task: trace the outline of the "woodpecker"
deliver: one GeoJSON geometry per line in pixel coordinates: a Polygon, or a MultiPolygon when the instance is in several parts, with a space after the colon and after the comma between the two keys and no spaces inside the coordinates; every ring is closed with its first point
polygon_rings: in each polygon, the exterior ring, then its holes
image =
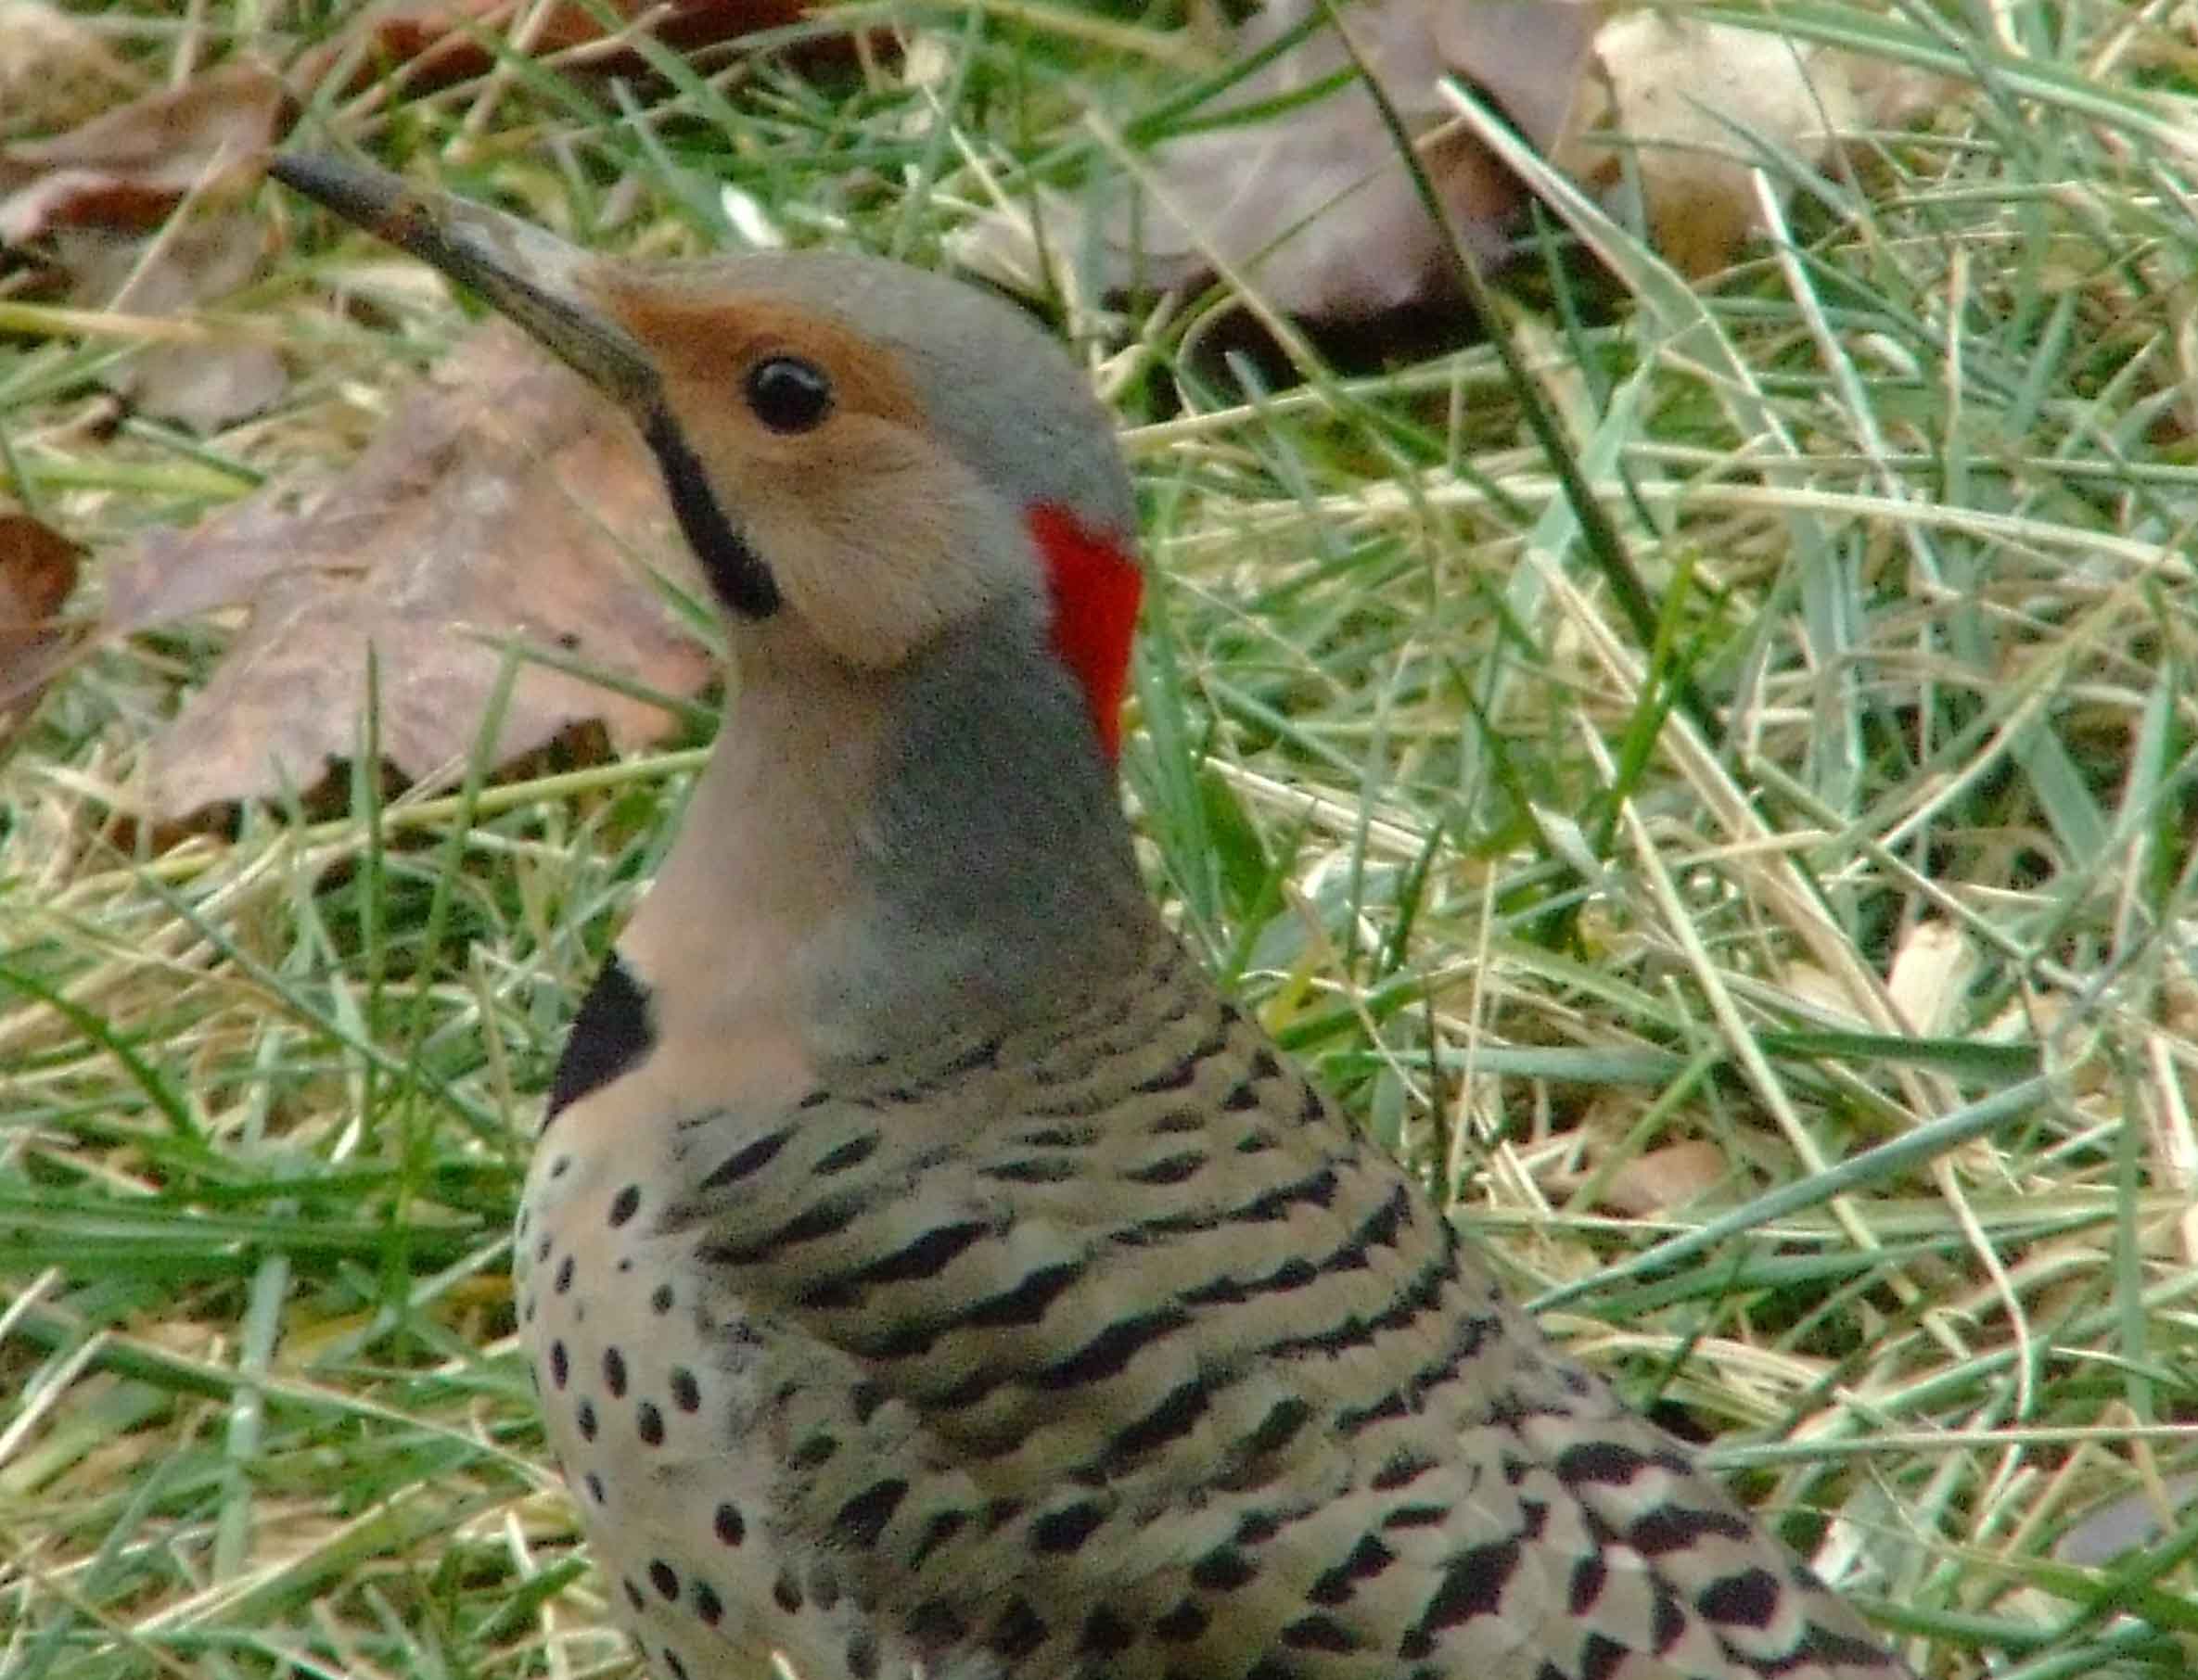
{"type": "Polygon", "coordinates": [[[517,1297],[549,1434],[621,1621],[665,1680],[761,1680],[776,1660],[805,1680],[1887,1680],[1910,1672],[1667,1436],[1540,1335],[1412,1177],[1360,1133],[1205,974],[1144,895],[1116,785],[1118,715],[1140,589],[1132,491],[1106,416],[1068,357],[1015,307],[946,278],[863,255],[781,251],[658,265],[594,258],[522,222],[332,159],[287,156],[276,177],[472,287],[631,415],[722,610],[738,687],[674,846],[579,1011],[554,1082],[517,1224],[517,1297]]]}

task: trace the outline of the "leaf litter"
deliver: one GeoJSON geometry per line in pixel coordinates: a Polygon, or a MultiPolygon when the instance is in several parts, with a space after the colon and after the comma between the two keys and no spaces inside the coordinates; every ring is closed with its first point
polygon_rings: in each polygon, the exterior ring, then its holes
{"type": "MultiPolygon", "coordinates": [[[[569,654],[677,699],[707,683],[710,666],[633,563],[684,566],[651,472],[619,423],[530,351],[491,331],[469,343],[402,413],[366,456],[300,515],[278,487],[185,531],[155,534],[111,571],[105,630],[124,634],[211,609],[243,616],[243,630],[213,678],[151,742],[150,807],[165,818],[314,783],[352,750],[369,645],[379,655],[382,749],[407,777],[436,775],[469,751],[508,638],[569,654]]],[[[1351,8],[1351,47],[1315,18],[1315,0],[1274,0],[1248,21],[1236,46],[1272,58],[1221,96],[1244,121],[1206,120],[1082,202],[1049,201],[1106,291],[1195,285],[1224,270],[1300,319],[1360,320],[1450,298],[1447,260],[1376,103],[1353,73],[1354,51],[1418,141],[1421,162],[1463,236],[1484,260],[1500,256],[1527,203],[1524,188],[1450,118],[1438,83],[1450,74],[1479,86],[1539,147],[1591,179],[1616,175],[1616,130],[1657,142],[1640,165],[1653,226],[1688,268],[1716,267],[1753,225],[1734,206],[1736,137],[1687,87],[1770,90],[1729,108],[1771,144],[1821,142],[1839,123],[1915,109],[1918,89],[1876,92],[1847,60],[1738,30],[1603,13],[1576,0],[1498,0],[1467,7],[1393,0],[1351,8]]],[[[76,303],[145,314],[188,312],[249,282],[264,265],[270,233],[233,204],[253,186],[295,104],[275,71],[239,60],[102,110],[57,137],[0,146],[0,244],[38,244],[76,303]]],[[[354,87],[367,62],[439,83],[486,68],[478,34],[500,15],[483,0],[409,0],[368,8],[289,65],[289,84],[354,87]]],[[[282,396],[287,370],[271,346],[236,339],[144,347],[110,376],[132,405],[209,434],[268,407],[282,396]]],[[[572,673],[528,664],[495,748],[500,760],[534,750],[574,722],[600,718],[621,745],[661,735],[671,714],[572,673]]],[[[692,48],[805,15],[793,0],[679,7],[654,19],[664,39],[692,48]]],[[[1028,271],[1029,229],[998,216],[977,223],[954,249],[970,267],[1028,271]]],[[[529,52],[619,47],[579,11],[553,6],[531,15],[529,52]]]]}
{"type": "Polygon", "coordinates": [[[64,622],[61,614],[77,583],[83,550],[29,513],[0,513],[0,757],[12,746],[45,689],[66,666],[78,639],[77,628],[64,622]]]}
{"type": "Polygon", "coordinates": [[[1237,61],[1275,55],[1194,113],[1192,131],[1160,141],[1132,168],[1076,197],[1041,189],[1031,204],[979,217],[950,245],[956,259],[1002,283],[1031,293],[1046,289],[1046,253],[1067,261],[1071,294],[1104,299],[1205,286],[1221,274],[1248,287],[1276,312],[1315,325],[1349,325],[1430,309],[1463,316],[1442,234],[1429,220],[1377,104],[1353,71],[1353,51],[1412,138],[1422,169],[1470,255],[1491,267],[1510,258],[1529,198],[1526,188],[1456,119],[1439,88],[1449,77],[1476,89],[1557,167],[1616,198],[1630,159],[1649,239],[1686,274],[1702,277],[1727,267],[1761,226],[1754,172],[1779,154],[1813,168],[1835,158],[1845,137],[1909,124],[1952,95],[1953,81],[1756,30],[1644,10],[1605,11],[1582,0],[1371,0],[1341,14],[1350,51],[1333,27],[1311,28],[1321,0],[1272,0],[1250,18],[1233,45],[1237,61]]]}
{"type": "MultiPolygon", "coordinates": [[[[184,531],[155,530],[110,574],[106,631],[122,635],[211,611],[244,607],[248,618],[213,676],[149,744],[148,807],[164,818],[313,784],[355,751],[370,649],[376,660],[381,755],[415,783],[445,774],[472,751],[512,641],[566,662],[627,673],[671,698],[696,694],[715,674],[708,651],[680,626],[649,567],[693,592],[702,586],[678,539],[651,462],[618,411],[501,323],[487,323],[403,401],[365,453],[297,511],[294,489],[275,486],[184,531]]],[[[658,740],[678,725],[678,711],[534,659],[522,658],[491,756],[495,765],[543,747],[574,723],[599,719],[620,747],[658,740]]]]}

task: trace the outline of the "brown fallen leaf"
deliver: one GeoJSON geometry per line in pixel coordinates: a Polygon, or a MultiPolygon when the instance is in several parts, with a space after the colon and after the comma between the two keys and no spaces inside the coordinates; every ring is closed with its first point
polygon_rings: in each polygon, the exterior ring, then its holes
{"type": "Polygon", "coordinates": [[[28,514],[0,513],[0,755],[12,745],[52,679],[64,668],[81,637],[58,619],[77,582],[82,549],[28,514]]]}
{"type": "MultiPolygon", "coordinates": [[[[677,627],[633,557],[640,556],[699,592],[650,464],[624,420],[566,370],[546,362],[509,327],[495,322],[470,337],[390,420],[359,462],[300,515],[277,488],[185,531],[156,533],[109,579],[107,630],[120,634],[224,607],[247,606],[249,618],[210,681],[149,745],[148,804],[161,817],[313,784],[356,746],[369,647],[377,656],[380,748],[413,781],[442,771],[472,752],[504,657],[492,640],[508,637],[625,674],[672,696],[698,692],[714,671],[707,652],[677,627]]],[[[620,744],[658,738],[676,721],[665,709],[531,661],[520,668],[492,758],[499,764],[542,746],[576,721],[599,719],[620,744]]]]}
{"type": "MultiPolygon", "coordinates": [[[[41,258],[72,304],[147,315],[181,312],[249,281],[264,266],[266,228],[226,203],[259,179],[264,155],[282,124],[286,95],[273,74],[249,63],[210,71],[181,90],[165,91],[121,105],[58,137],[0,147],[0,246],[41,241],[41,258]],[[176,225],[173,211],[187,194],[198,210],[187,224],[176,225]]],[[[106,377],[140,410],[207,432],[267,407],[285,388],[284,364],[267,345],[233,340],[147,347],[106,377]]]]}
{"type": "Polygon", "coordinates": [[[2052,1545],[2054,1560],[2076,1569],[2102,1569],[2135,1547],[2155,1545],[2171,1531],[2180,1526],[2198,1504],[2198,1474],[2186,1473],[2164,1479],[2147,1477],[2148,1484],[2109,1499],[2069,1526],[2052,1545]]]}
{"type": "Polygon", "coordinates": [[[0,123],[9,133],[42,134],[70,127],[142,88],[140,76],[112,50],[103,36],[81,19],[66,15],[42,0],[0,0],[0,123]]]}
{"type": "MultiPolygon", "coordinates": [[[[1652,240],[1675,267],[1697,277],[1723,268],[1763,221],[1753,181],[1766,142],[1816,166],[1830,158],[1839,138],[1863,130],[1902,128],[1954,93],[1953,80],[1772,33],[1643,9],[1615,19],[1599,32],[1594,46],[1602,81],[1583,110],[1576,139],[1556,153],[1557,165],[1587,181],[1615,179],[1618,145],[1633,153],[1652,240]]],[[[1783,194],[1792,190],[1773,171],[1771,180],[1783,194]]]]}
{"type": "Polygon", "coordinates": [[[1723,1150],[1705,1139],[1685,1139],[1642,1152],[1615,1173],[1604,1187],[1600,1201],[1621,1214],[1640,1217],[1674,1213],[1726,1182],[1731,1170],[1723,1150]]]}
{"type": "MultiPolygon", "coordinates": [[[[1354,322],[1416,306],[1456,303],[1450,262],[1374,102],[1333,29],[1322,27],[1230,89],[1202,119],[1339,84],[1272,117],[1162,142],[1150,157],[1151,193],[1116,182],[1082,204],[1045,200],[1045,246],[1094,265],[1091,277],[1104,295],[1201,283],[1223,264],[1244,277],[1276,310],[1310,322],[1354,322]]],[[[1502,254],[1507,225],[1525,202],[1524,188],[1471,136],[1450,126],[1436,87],[1450,74],[1482,88],[1537,146],[1551,147],[1565,132],[1597,19],[1595,7],[1569,0],[1373,0],[1342,12],[1352,42],[1418,143],[1422,164],[1462,236],[1485,261],[1502,254]]],[[[1041,280],[1036,229],[1004,215],[981,221],[955,248],[957,260],[1014,286],[1041,280]]],[[[1314,14],[1315,0],[1273,0],[1245,28],[1237,48],[1246,57],[1283,38],[1314,14]]]]}
{"type": "Polygon", "coordinates": [[[1887,997],[1900,1021],[1921,1037],[1958,1036],[1972,984],[1981,965],[1981,957],[1966,932],[1950,921],[1932,917],[1910,925],[1901,936],[1887,975],[1887,997]]]}
{"type": "MultiPolygon", "coordinates": [[[[536,56],[562,52],[605,40],[603,19],[607,13],[628,24],[645,19],[646,33],[675,50],[684,52],[799,22],[811,11],[809,0],[616,0],[601,7],[568,1],[544,7],[524,7],[516,0],[386,0],[361,9],[344,29],[300,57],[292,68],[297,85],[314,89],[333,74],[342,74],[336,94],[353,95],[400,66],[407,91],[415,94],[481,75],[496,61],[487,43],[524,20],[524,51],[536,56]]],[[[606,56],[596,68],[616,70],[643,62],[638,52],[620,48],[606,56]]]]}
{"type": "MultiPolygon", "coordinates": [[[[268,236],[266,224],[240,211],[219,210],[169,230],[156,241],[89,228],[58,228],[50,237],[57,261],[71,275],[71,302],[140,315],[178,315],[255,279],[264,267],[268,236]]],[[[279,354],[268,344],[224,337],[215,342],[145,346],[102,377],[137,409],[207,434],[270,406],[285,390],[288,375],[279,354]]]]}
{"type": "Polygon", "coordinates": [[[203,74],[180,89],[163,90],[109,110],[64,134],[0,147],[0,245],[24,245],[58,226],[92,226],[142,232],[161,223],[186,193],[248,189],[259,181],[265,154],[282,128],[286,97],[281,83],[268,70],[240,62],[203,74]]]}

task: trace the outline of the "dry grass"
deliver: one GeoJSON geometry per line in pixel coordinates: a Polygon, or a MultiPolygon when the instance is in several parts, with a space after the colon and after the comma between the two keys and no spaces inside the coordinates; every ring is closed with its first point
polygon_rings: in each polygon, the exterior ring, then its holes
{"type": "MultiPolygon", "coordinates": [[[[2013,6],[1967,69],[1972,95],[1795,212],[1793,244],[1699,295],[1579,209],[1621,276],[1615,296],[1579,297],[1577,269],[1525,277],[1555,306],[1520,320],[1521,343],[1661,615],[1638,633],[1487,350],[1247,401],[1173,360],[1202,303],[1098,350],[1144,490],[1155,579],[1126,761],[1156,890],[1275,1029],[1478,1231],[1557,1336],[1684,1429],[1935,1676],[2179,1675],[2198,1671],[2198,738],[2192,176],[2198,126],[2190,94],[2187,19],[2013,6]],[[1715,739],[1675,701],[1685,682],[1708,700],[1715,739]]],[[[365,776],[340,818],[251,812],[236,835],[134,857],[123,819],[148,728],[219,655],[211,631],[108,650],[68,681],[0,775],[0,1676],[587,1675],[624,1666],[540,1441],[510,1320],[506,1235],[524,1143],[574,999],[674,821],[691,752],[387,804],[365,776]]],[[[768,73],[696,87],[636,124],[605,96],[519,71],[377,118],[384,155],[616,245],[699,246],[723,174],[807,237],[927,254],[981,192],[966,160],[1100,166],[1071,95],[1157,99],[1165,53],[1097,69],[1096,45],[1004,17],[944,37],[967,60],[951,146],[888,69],[840,99],[768,73]],[[645,209],[596,226],[622,175],[645,209]]],[[[270,472],[347,456],[398,384],[461,326],[441,293],[384,294],[387,332],[332,323],[326,283],[377,255],[268,198],[295,237],[236,309],[300,350],[300,377],[280,413],[190,448],[143,425],[99,442],[72,424],[107,344],[10,316],[0,402],[16,493],[110,553],[144,525],[190,518],[270,472]]],[[[148,6],[122,44],[155,65],[170,46],[148,6]]],[[[1893,29],[1823,7],[1802,25],[1893,29]]]]}

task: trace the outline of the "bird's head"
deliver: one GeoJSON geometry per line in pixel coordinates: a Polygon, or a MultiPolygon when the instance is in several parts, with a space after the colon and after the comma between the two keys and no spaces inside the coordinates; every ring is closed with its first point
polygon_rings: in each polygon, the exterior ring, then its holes
{"type": "Polygon", "coordinates": [[[1111,775],[1139,587],[1131,489],[1105,414],[1069,358],[1005,300],[893,261],[845,254],[771,252],[664,265],[600,259],[521,221],[347,163],[292,154],[270,165],[276,178],[437,267],[482,297],[624,409],[655,455],[676,516],[722,606],[740,680],[728,726],[693,795],[684,830],[620,944],[621,972],[651,997],[661,1033],[752,1048],[759,1020],[802,1020],[808,1063],[926,1038],[947,1019],[987,1025],[1043,1009],[1136,961],[1154,924],[1111,775]]]}
{"type": "Polygon", "coordinates": [[[1139,592],[1131,490],[1105,414],[1069,358],[1016,308],[968,286],[880,259],[830,252],[767,252],[674,264],[634,264],[588,255],[536,227],[478,205],[417,191],[390,174],[319,157],[285,156],[271,166],[278,179],[418,256],[475,290],[627,410],[656,455],[682,528],[701,561],[739,645],[782,664],[809,657],[889,676],[961,630],[1041,643],[1080,696],[1097,745],[1112,758],[1139,592]]]}

